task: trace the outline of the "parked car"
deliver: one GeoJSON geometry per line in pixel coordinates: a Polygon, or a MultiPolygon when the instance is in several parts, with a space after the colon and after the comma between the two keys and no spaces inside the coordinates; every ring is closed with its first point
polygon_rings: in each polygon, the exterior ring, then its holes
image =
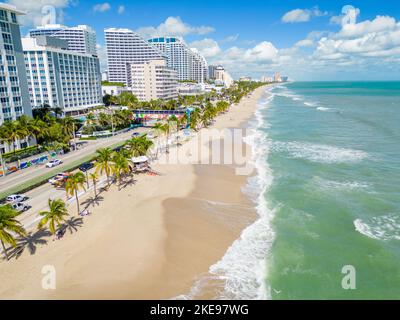
{"type": "Polygon", "coordinates": [[[30,206],[22,202],[16,202],[11,205],[13,209],[14,209],[18,212],[23,212],[31,208],[30,207],[30,206]]]}
{"type": "Polygon", "coordinates": [[[55,185],[67,179],[69,175],[69,173],[60,173],[58,174],[52,178],[48,180],[49,183],[53,185],[55,185]]]}
{"type": "Polygon", "coordinates": [[[145,136],[149,139],[154,139],[155,138],[153,133],[151,132],[150,132],[145,136]]]}
{"type": "Polygon", "coordinates": [[[54,160],[49,161],[46,165],[47,168],[51,168],[59,165],[62,164],[62,161],[58,159],[54,159],[54,160]]]}
{"type": "Polygon", "coordinates": [[[89,170],[94,167],[94,164],[92,162],[88,162],[83,164],[79,167],[79,171],[80,170],[83,172],[85,172],[89,170]]]}
{"type": "Polygon", "coordinates": [[[132,137],[136,137],[140,136],[140,133],[138,132],[134,132],[133,134],[132,132],[132,137]]]}
{"type": "Polygon", "coordinates": [[[6,198],[6,202],[10,204],[17,203],[15,202],[20,202],[24,201],[28,199],[29,198],[24,195],[20,194],[21,195],[16,194],[12,194],[14,195],[11,195],[6,198]]]}

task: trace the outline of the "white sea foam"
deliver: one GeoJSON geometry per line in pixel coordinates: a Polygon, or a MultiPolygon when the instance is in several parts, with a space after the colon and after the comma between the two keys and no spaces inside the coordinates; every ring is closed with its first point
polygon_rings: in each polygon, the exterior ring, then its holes
{"type": "Polygon", "coordinates": [[[313,162],[326,163],[351,163],[358,162],[368,157],[367,153],[363,151],[332,146],[327,145],[315,144],[304,142],[290,141],[292,142],[274,142],[272,145],[272,151],[277,152],[285,153],[293,158],[297,158],[306,159],[313,162]]]}
{"type": "Polygon", "coordinates": [[[340,181],[328,180],[318,177],[314,177],[313,179],[314,183],[317,183],[320,187],[330,189],[336,189],[351,190],[364,189],[368,189],[370,188],[370,184],[365,182],[355,181],[340,181]]]}
{"type": "Polygon", "coordinates": [[[386,241],[391,240],[400,240],[400,214],[389,214],[387,215],[379,216],[368,219],[357,219],[353,222],[356,231],[364,235],[373,239],[386,241]]]}
{"type": "MultiPolygon", "coordinates": [[[[271,226],[271,222],[273,213],[268,207],[264,196],[266,191],[272,183],[272,173],[267,163],[267,157],[270,143],[265,133],[256,128],[247,138],[246,136],[246,142],[252,146],[252,160],[257,170],[257,175],[249,178],[246,191],[251,193],[257,204],[256,208],[259,218],[256,222],[246,228],[238,239],[231,246],[220,261],[210,267],[210,274],[224,281],[224,289],[219,298],[232,299],[266,299],[270,297],[270,290],[266,284],[266,258],[267,258],[274,239],[274,232],[271,226]]],[[[261,127],[265,128],[265,124],[260,109],[256,112],[257,128],[261,127]]]]}
{"type": "Polygon", "coordinates": [[[317,107],[317,110],[320,111],[327,112],[325,111],[329,111],[332,109],[325,107],[317,107]]]}
{"type": "Polygon", "coordinates": [[[315,102],[310,102],[306,101],[305,100],[304,105],[311,107],[316,107],[318,104],[315,102]]]}

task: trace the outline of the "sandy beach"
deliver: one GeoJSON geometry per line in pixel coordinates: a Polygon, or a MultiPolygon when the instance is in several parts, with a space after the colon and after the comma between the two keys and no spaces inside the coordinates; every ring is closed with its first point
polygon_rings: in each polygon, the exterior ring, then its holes
{"type": "MultiPolygon", "coordinates": [[[[1,278],[0,299],[168,299],[187,294],[197,279],[207,274],[209,267],[219,260],[245,227],[257,218],[251,202],[242,192],[248,176],[235,174],[235,166],[222,164],[169,164],[157,163],[151,166],[161,175],[136,175],[119,190],[114,184],[109,191],[101,193],[97,203],[90,206],[91,215],[79,219],[74,204],[69,207],[72,219],[68,230],[63,239],[56,241],[46,232],[40,232],[31,237],[28,245],[20,256],[9,261],[0,261],[0,272],[1,278]],[[42,283],[44,266],[54,266],[56,273],[56,289],[43,290],[42,283]]],[[[246,97],[237,105],[232,106],[229,112],[219,116],[211,128],[240,128],[251,118],[257,106],[257,101],[265,92],[265,86],[255,90],[250,97],[246,97]]],[[[218,284],[198,294],[197,298],[215,298],[219,289],[218,284]]],[[[196,145],[193,139],[179,148],[188,153],[196,145]]],[[[89,201],[90,192],[80,202],[89,201]]],[[[251,157],[248,151],[245,157],[251,157]]]]}

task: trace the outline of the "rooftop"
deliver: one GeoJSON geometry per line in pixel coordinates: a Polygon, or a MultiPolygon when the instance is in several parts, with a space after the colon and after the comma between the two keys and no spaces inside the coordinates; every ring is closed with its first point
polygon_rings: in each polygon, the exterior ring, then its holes
{"type": "Polygon", "coordinates": [[[17,9],[16,6],[9,4],[4,3],[0,3],[0,9],[6,10],[20,15],[24,15],[27,13],[23,11],[17,9]]]}

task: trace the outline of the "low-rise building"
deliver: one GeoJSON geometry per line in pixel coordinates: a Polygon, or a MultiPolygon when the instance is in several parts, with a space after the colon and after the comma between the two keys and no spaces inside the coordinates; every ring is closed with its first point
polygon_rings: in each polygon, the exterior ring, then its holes
{"type": "Polygon", "coordinates": [[[118,85],[114,85],[111,83],[109,84],[102,84],[101,89],[102,94],[103,96],[106,95],[117,96],[121,94],[122,92],[127,91],[131,91],[129,87],[118,85]]]}

